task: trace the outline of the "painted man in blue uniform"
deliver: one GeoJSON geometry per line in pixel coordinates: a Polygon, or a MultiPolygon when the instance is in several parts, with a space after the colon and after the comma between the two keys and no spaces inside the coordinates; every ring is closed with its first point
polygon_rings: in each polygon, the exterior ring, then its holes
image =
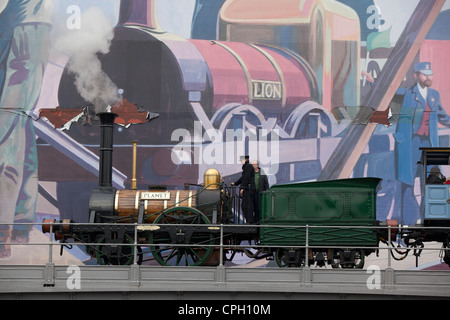
{"type": "Polygon", "coordinates": [[[396,142],[397,177],[401,184],[401,195],[397,196],[395,201],[402,201],[401,210],[404,224],[414,225],[420,217],[420,208],[414,195],[414,186],[417,177],[422,178],[422,168],[416,164],[420,157],[421,153],[419,147],[439,147],[438,126],[438,122],[445,126],[450,127],[450,118],[442,107],[439,92],[431,88],[433,73],[430,62],[421,62],[414,65],[414,76],[417,83],[406,90],[401,108],[396,131],[394,135],[396,142]]]}

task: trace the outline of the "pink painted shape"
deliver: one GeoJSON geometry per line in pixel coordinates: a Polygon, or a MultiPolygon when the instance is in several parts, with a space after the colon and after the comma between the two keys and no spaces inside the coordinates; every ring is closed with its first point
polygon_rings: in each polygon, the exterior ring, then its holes
{"type": "Polygon", "coordinates": [[[222,13],[222,17],[226,20],[246,20],[248,24],[252,24],[252,20],[272,20],[295,19],[302,19],[310,17],[310,11],[314,4],[318,2],[317,0],[276,0],[278,1],[270,0],[235,0],[225,4],[222,13]]]}
{"type": "Polygon", "coordinates": [[[207,62],[212,77],[214,92],[214,96],[213,107],[215,110],[228,103],[235,102],[248,103],[247,85],[244,73],[237,60],[227,51],[218,44],[213,44],[209,41],[203,40],[190,40],[196,46],[207,62]]]}

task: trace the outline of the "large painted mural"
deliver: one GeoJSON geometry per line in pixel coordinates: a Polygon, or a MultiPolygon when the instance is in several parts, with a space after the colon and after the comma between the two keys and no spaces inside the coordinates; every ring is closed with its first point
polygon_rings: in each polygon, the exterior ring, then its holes
{"type": "MultiPolygon", "coordinates": [[[[408,225],[420,223],[421,173],[416,165],[422,146],[450,147],[450,78],[450,64],[446,58],[450,52],[450,1],[437,0],[131,0],[0,0],[0,241],[22,243],[47,241],[39,227],[19,223],[40,222],[45,218],[69,219],[87,223],[89,193],[98,183],[99,128],[96,113],[107,110],[120,111],[119,124],[115,129],[113,184],[118,188],[130,187],[132,167],[132,141],[138,140],[137,181],[139,188],[160,184],[182,188],[185,183],[202,183],[205,170],[214,167],[220,171],[227,184],[241,175],[240,156],[247,153],[269,175],[269,184],[368,176],[384,178],[376,209],[379,220],[397,219],[408,225]]],[[[37,263],[48,256],[46,247],[25,248],[2,244],[0,248],[0,263],[37,263]]],[[[81,248],[63,256],[64,263],[89,263],[81,248]]]]}

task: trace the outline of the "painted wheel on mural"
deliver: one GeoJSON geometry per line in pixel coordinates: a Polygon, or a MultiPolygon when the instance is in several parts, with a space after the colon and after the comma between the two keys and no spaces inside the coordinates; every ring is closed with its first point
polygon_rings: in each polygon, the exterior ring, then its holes
{"type": "Polygon", "coordinates": [[[319,104],[313,101],[306,101],[295,108],[289,116],[282,129],[292,138],[303,138],[301,139],[317,138],[327,136],[331,136],[332,128],[332,123],[330,119],[331,115],[327,114],[326,110],[319,104]]]}
{"type": "Polygon", "coordinates": [[[270,129],[272,128],[266,120],[263,113],[257,108],[251,105],[244,105],[236,103],[232,103],[223,106],[215,113],[211,120],[214,127],[219,129],[220,132],[224,133],[226,129],[235,129],[249,130],[256,134],[256,130],[260,127],[264,129],[270,129]]]}
{"type": "MultiPolygon", "coordinates": [[[[213,251],[214,237],[212,233],[198,232],[194,226],[187,228],[184,225],[176,228],[166,228],[167,232],[161,232],[157,234],[151,232],[149,240],[151,252],[156,261],[161,265],[166,266],[197,266],[201,265],[207,261],[213,251]]],[[[153,224],[181,224],[186,225],[211,224],[210,220],[201,212],[195,208],[187,207],[173,207],[159,215],[153,224]]]]}
{"type": "Polygon", "coordinates": [[[338,125],[336,120],[332,114],[321,105],[313,101],[306,101],[296,107],[289,116],[284,125],[283,129],[291,138],[304,139],[327,137],[337,136],[343,129],[338,125]]]}

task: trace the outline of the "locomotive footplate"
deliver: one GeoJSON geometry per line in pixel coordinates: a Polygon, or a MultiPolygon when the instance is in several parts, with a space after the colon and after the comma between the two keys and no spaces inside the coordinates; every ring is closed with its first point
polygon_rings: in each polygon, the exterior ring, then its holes
{"type": "MultiPolygon", "coordinates": [[[[153,232],[177,232],[180,230],[186,230],[197,232],[211,233],[216,234],[220,234],[222,227],[224,234],[231,233],[235,234],[239,234],[258,235],[258,227],[251,225],[192,225],[175,224],[171,225],[145,224],[137,226],[138,232],[144,232],[142,231],[153,232]]],[[[133,228],[135,226],[130,226],[133,228]]]]}
{"type": "MultiPolygon", "coordinates": [[[[185,244],[194,243],[193,238],[198,238],[200,236],[206,237],[210,236],[218,243],[222,234],[224,239],[228,239],[231,237],[242,240],[249,240],[256,239],[258,235],[258,227],[249,225],[241,226],[225,225],[221,226],[217,225],[212,225],[208,226],[202,225],[141,225],[137,227],[140,232],[138,236],[150,239],[154,239],[162,235],[168,234],[170,238],[170,243],[175,244],[185,244]],[[220,231],[222,227],[224,231],[220,231]]],[[[148,243],[153,244],[151,240],[148,243]]]]}
{"type": "MultiPolygon", "coordinates": [[[[137,228],[138,239],[146,238],[151,233],[168,233],[174,236],[173,240],[177,239],[180,240],[180,237],[185,237],[194,233],[212,234],[219,238],[222,231],[224,236],[228,234],[244,235],[247,239],[258,235],[258,227],[254,225],[196,225],[174,224],[169,225],[165,224],[160,225],[156,224],[144,224],[140,225],[130,224],[89,224],[71,223],[67,221],[63,221],[57,222],[56,220],[46,221],[42,228],[44,232],[50,232],[49,224],[53,224],[53,232],[58,236],[57,240],[83,234],[100,235],[104,235],[113,242],[124,239],[125,234],[133,238],[137,228]]],[[[176,243],[180,243],[180,241],[173,241],[176,243]]]]}

